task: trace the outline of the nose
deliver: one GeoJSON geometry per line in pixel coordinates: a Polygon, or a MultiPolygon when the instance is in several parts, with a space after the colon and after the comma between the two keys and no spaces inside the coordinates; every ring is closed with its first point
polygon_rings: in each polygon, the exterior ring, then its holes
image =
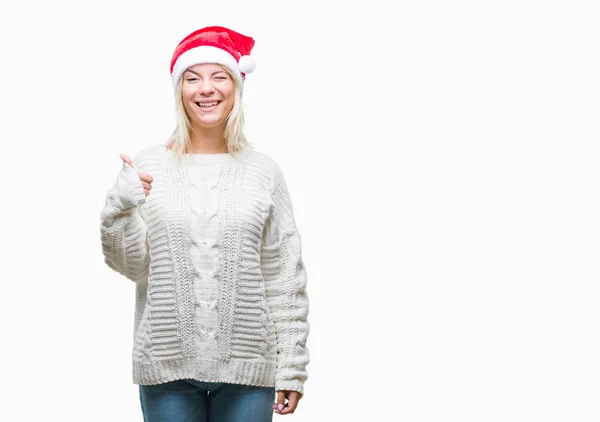
{"type": "Polygon", "coordinates": [[[205,78],[207,79],[200,79],[199,86],[199,93],[202,95],[209,95],[213,93],[214,91],[214,87],[211,79],[209,78],[205,78]]]}

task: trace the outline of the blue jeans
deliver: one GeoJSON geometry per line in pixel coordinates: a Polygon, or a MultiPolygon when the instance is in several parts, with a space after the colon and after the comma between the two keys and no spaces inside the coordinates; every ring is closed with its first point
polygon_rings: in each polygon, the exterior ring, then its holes
{"type": "Polygon", "coordinates": [[[272,422],[276,394],[274,387],[264,387],[225,383],[203,382],[191,379],[185,379],[154,385],[139,385],[140,398],[142,410],[145,422],[272,422]]]}

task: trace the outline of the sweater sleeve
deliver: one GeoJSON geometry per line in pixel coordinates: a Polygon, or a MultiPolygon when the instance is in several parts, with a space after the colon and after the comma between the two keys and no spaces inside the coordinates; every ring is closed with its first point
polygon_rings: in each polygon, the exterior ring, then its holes
{"type": "Polygon", "coordinates": [[[261,252],[261,271],[265,281],[268,306],[275,325],[277,340],[277,364],[275,389],[296,391],[303,395],[303,386],[308,377],[306,367],[311,359],[306,344],[310,328],[308,320],[309,302],[306,289],[307,277],[301,254],[301,238],[294,220],[292,202],[280,167],[275,163],[271,189],[272,200],[270,213],[265,224],[261,252]]]}
{"type": "MultiPolygon", "coordinates": [[[[147,226],[140,212],[140,205],[144,203],[146,199],[142,183],[136,169],[124,163],[122,168],[113,187],[107,192],[105,204],[101,212],[101,224],[100,228],[103,254],[105,263],[112,269],[135,282],[147,276],[149,267],[149,253],[147,241],[147,226]]],[[[133,159],[133,165],[137,164],[133,159]]]]}

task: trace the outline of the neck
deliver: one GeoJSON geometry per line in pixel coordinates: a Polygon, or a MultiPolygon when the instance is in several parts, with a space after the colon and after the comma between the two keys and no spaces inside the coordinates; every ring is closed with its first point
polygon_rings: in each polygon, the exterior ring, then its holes
{"type": "Polygon", "coordinates": [[[212,128],[192,128],[190,135],[190,140],[192,147],[191,153],[204,153],[208,154],[227,153],[227,149],[224,137],[224,127],[222,126],[212,128]]]}

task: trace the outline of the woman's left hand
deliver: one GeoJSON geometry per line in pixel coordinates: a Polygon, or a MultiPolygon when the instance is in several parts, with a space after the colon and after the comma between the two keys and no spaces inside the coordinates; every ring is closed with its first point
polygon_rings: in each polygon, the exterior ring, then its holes
{"type": "Polygon", "coordinates": [[[301,397],[300,393],[295,391],[287,391],[283,390],[281,391],[277,391],[277,399],[274,405],[274,409],[276,413],[281,414],[290,414],[294,412],[297,407],[299,401],[301,397]],[[288,401],[286,405],[285,401],[286,398],[288,401]]]}

